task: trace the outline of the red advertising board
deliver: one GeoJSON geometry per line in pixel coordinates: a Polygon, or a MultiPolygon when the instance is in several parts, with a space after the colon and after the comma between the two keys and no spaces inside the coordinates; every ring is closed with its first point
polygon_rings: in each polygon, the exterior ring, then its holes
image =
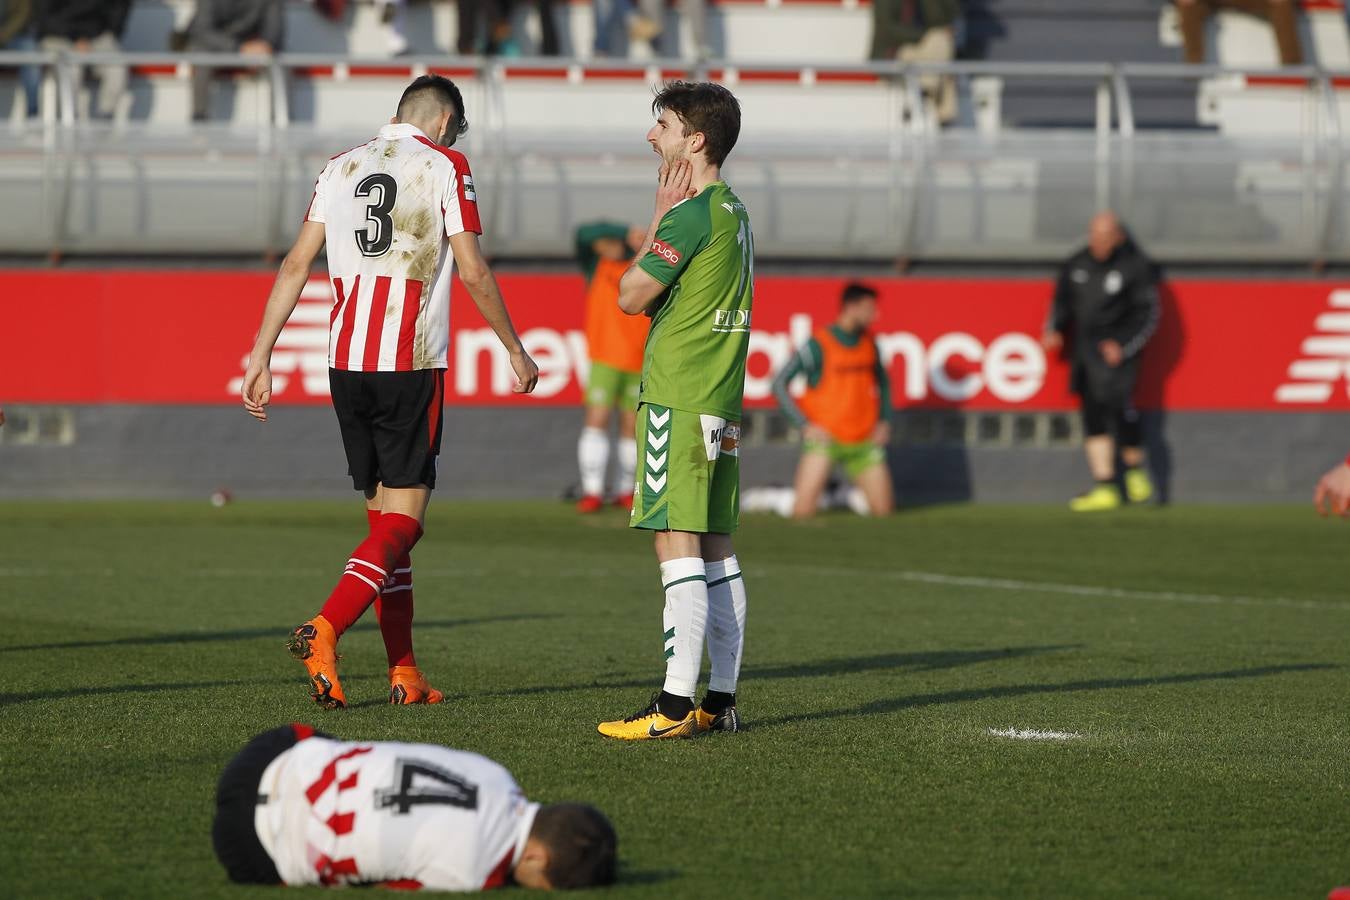
{"type": "MultiPolygon", "coordinates": [[[[228,272],[8,272],[3,277],[4,338],[0,367],[0,403],[237,403],[239,379],[271,280],[270,275],[228,272]]],[[[1160,328],[1147,348],[1138,396],[1141,407],[1183,410],[1305,410],[1350,408],[1350,285],[1283,281],[1177,281],[1166,287],[1160,328]]],[[[1038,280],[884,279],[875,282],[883,298],[877,340],[893,379],[897,406],[1046,410],[1073,408],[1065,361],[1042,353],[1037,340],[1050,296],[1050,282],[1038,280]]],[[[501,349],[458,284],[453,303],[447,402],[464,405],[578,405],[587,369],[582,280],[576,275],[506,275],[499,279],[518,328],[542,372],[537,392],[526,398],[511,395],[512,376],[501,349]]],[[[834,278],[759,277],[757,283],[746,390],[747,406],[770,406],[770,376],[812,329],[831,320],[843,280],[834,278]]],[[[332,297],[326,279],[312,279],[274,354],[275,403],[327,403],[326,337],[332,297]]]]}

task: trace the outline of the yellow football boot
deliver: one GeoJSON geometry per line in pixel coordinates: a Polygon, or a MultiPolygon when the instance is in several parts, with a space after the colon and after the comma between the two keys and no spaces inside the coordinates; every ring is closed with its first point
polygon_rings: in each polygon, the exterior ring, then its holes
{"type": "Polygon", "coordinates": [[[653,696],[649,705],[625,719],[605,722],[598,724],[598,730],[602,735],[623,740],[641,740],[691,737],[697,733],[695,712],[691,710],[683,719],[677,720],[666,717],[659,710],[657,704],[658,694],[653,696]]]}
{"type": "Polygon", "coordinates": [[[287,650],[293,658],[303,663],[308,673],[312,696],[315,702],[326,708],[335,709],[346,707],[346,698],[338,677],[336,645],[337,639],[333,627],[323,616],[319,615],[294,629],[286,643],[287,650]]]}
{"type": "Polygon", "coordinates": [[[1124,477],[1125,490],[1126,496],[1131,503],[1145,503],[1153,497],[1154,487],[1148,472],[1142,468],[1133,468],[1126,471],[1124,477]]]}
{"type": "Polygon", "coordinates": [[[1118,508],[1123,504],[1119,489],[1113,484],[1097,484],[1092,490],[1071,500],[1069,504],[1070,509],[1075,512],[1088,512],[1113,510],[1118,508]]]}
{"type": "Polygon", "coordinates": [[[444,698],[443,692],[431,687],[422,672],[416,666],[394,666],[389,669],[390,687],[389,703],[393,705],[434,704],[440,703],[444,698]]]}

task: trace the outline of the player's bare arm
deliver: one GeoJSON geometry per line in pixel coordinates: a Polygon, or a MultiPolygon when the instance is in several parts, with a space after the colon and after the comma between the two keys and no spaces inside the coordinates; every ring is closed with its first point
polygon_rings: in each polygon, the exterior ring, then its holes
{"type": "Polygon", "coordinates": [[[513,389],[513,393],[531,393],[535,388],[538,378],[538,367],[525,350],[514,328],[492,271],[482,254],[477,234],[466,230],[449,238],[455,260],[459,267],[460,277],[479,311],[510,354],[511,365],[518,379],[513,389]]]}
{"type": "Polygon", "coordinates": [[[655,240],[661,220],[676,204],[692,195],[693,166],[688,160],[678,160],[671,164],[663,164],[659,170],[654,215],[641,249],[634,258],[630,267],[621,280],[618,304],[621,310],[629,315],[638,315],[647,311],[667,288],[639,267],[638,263],[650,251],[655,240]]]}
{"type": "Polygon", "coordinates": [[[280,333],[295,308],[304,286],[309,278],[312,265],[325,241],[325,225],[317,222],[305,222],[301,229],[299,235],[281,265],[265,306],[261,327],[250,355],[248,367],[243,381],[242,397],[246,411],[261,421],[267,421],[266,408],[270,401],[272,383],[270,369],[271,354],[280,333]]]}
{"type": "Polygon", "coordinates": [[[1344,517],[1350,516],[1350,463],[1341,463],[1324,474],[1318,482],[1315,489],[1314,504],[1320,515],[1334,514],[1344,517]]]}

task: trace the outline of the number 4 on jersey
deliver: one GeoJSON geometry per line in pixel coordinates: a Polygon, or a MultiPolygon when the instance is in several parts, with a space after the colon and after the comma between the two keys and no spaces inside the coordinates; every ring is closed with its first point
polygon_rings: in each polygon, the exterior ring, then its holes
{"type": "Polygon", "coordinates": [[[424,761],[399,758],[396,763],[394,786],[376,792],[376,804],[379,809],[393,808],[396,814],[409,814],[415,805],[430,804],[448,805],[468,809],[476,809],[478,801],[478,787],[459,776],[424,761]]]}

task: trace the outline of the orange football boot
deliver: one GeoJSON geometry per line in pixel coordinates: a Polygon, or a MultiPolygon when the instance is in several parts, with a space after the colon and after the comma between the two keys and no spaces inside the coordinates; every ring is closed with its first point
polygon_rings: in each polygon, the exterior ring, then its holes
{"type": "Polygon", "coordinates": [[[414,666],[395,666],[388,669],[391,685],[389,699],[391,705],[434,704],[442,702],[444,696],[442,692],[431,687],[420,669],[414,666]]]}
{"type": "Polygon", "coordinates": [[[337,640],[333,627],[323,616],[319,615],[296,628],[285,643],[291,656],[304,664],[308,674],[314,701],[327,709],[337,709],[346,707],[346,698],[338,677],[336,648],[337,640]]]}

